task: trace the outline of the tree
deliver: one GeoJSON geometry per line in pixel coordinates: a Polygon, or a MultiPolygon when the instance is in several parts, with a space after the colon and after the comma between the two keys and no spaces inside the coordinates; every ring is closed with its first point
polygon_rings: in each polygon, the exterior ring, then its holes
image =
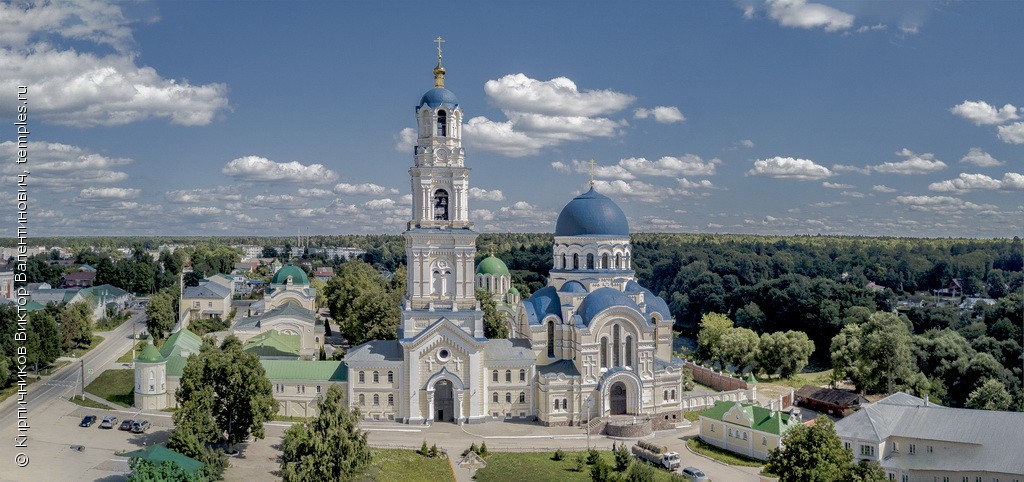
{"type": "Polygon", "coordinates": [[[176,311],[174,306],[175,302],[168,288],[150,297],[146,310],[146,323],[148,331],[155,337],[161,338],[173,328],[177,321],[176,311]]]}
{"type": "Polygon", "coordinates": [[[66,305],[60,312],[59,319],[61,335],[61,344],[66,352],[78,347],[90,345],[92,341],[91,318],[91,310],[86,302],[82,301],[66,305]]]}
{"type": "MultiPolygon", "coordinates": [[[[358,428],[359,414],[358,409],[350,410],[344,400],[345,394],[340,385],[332,385],[319,403],[319,415],[310,421],[294,425],[285,432],[282,444],[281,469],[280,475],[285,482],[316,480],[350,480],[360,474],[370,463],[371,455],[367,442],[367,432],[358,428]]],[[[425,440],[421,449],[426,451],[425,440]]]]}
{"type": "Polygon", "coordinates": [[[625,482],[654,482],[656,479],[655,467],[646,462],[636,460],[630,464],[628,469],[623,476],[621,480],[625,482]]]}
{"type": "Polygon", "coordinates": [[[615,472],[623,472],[627,470],[633,458],[625,442],[617,445],[613,448],[613,452],[615,463],[615,472]]]}
{"type": "Polygon", "coordinates": [[[995,379],[989,379],[978,388],[970,393],[965,405],[968,408],[987,410],[1009,410],[1012,403],[1012,397],[1001,382],[995,379]]]}
{"type": "Polygon", "coordinates": [[[758,303],[750,302],[742,308],[738,310],[735,315],[737,327],[738,326],[752,329],[756,331],[761,329],[765,321],[765,316],[763,312],[757,304],[758,303]]]}
{"type": "Polygon", "coordinates": [[[701,317],[700,328],[697,339],[698,343],[697,357],[702,360],[708,360],[717,359],[721,361],[718,349],[720,337],[733,328],[733,322],[726,315],[718,313],[706,313],[701,317]]]}
{"type": "Polygon", "coordinates": [[[208,480],[200,475],[188,473],[178,465],[170,461],[165,461],[159,464],[140,458],[134,458],[129,461],[131,472],[126,479],[127,482],[164,482],[169,481],[192,482],[198,482],[208,480]]]}
{"type": "Polygon", "coordinates": [[[484,289],[477,289],[475,292],[475,299],[480,302],[481,308],[484,314],[483,319],[484,325],[485,337],[493,339],[501,339],[508,338],[509,333],[508,326],[502,316],[501,312],[498,311],[496,303],[490,293],[484,289]]]}
{"type": "Polygon", "coordinates": [[[61,355],[61,341],[60,332],[56,320],[52,314],[45,310],[40,310],[29,314],[29,324],[30,328],[28,334],[29,342],[32,347],[29,351],[30,362],[45,366],[54,362],[61,355]]]}
{"type": "Polygon", "coordinates": [[[769,374],[777,373],[783,378],[789,377],[803,369],[808,362],[810,356],[814,349],[814,345],[805,333],[793,330],[785,332],[764,333],[759,340],[756,359],[759,370],[769,374]]]}
{"type": "Polygon", "coordinates": [[[874,461],[861,460],[861,461],[852,465],[850,470],[850,474],[846,480],[850,482],[886,482],[889,480],[886,475],[885,471],[878,462],[874,461]]]}
{"type": "Polygon", "coordinates": [[[873,393],[891,393],[913,381],[917,372],[914,368],[915,358],[912,351],[912,338],[908,324],[890,312],[876,312],[871,314],[867,322],[848,324],[832,341],[832,358],[836,376],[849,378],[858,389],[873,393]]]}
{"type": "Polygon", "coordinates": [[[722,358],[725,362],[734,366],[736,371],[742,373],[747,367],[755,362],[758,354],[759,338],[757,334],[752,330],[745,328],[732,328],[721,336],[718,343],[718,349],[722,358]]]}
{"type": "Polygon", "coordinates": [[[592,482],[607,482],[611,481],[613,476],[612,469],[603,458],[598,457],[591,466],[590,470],[590,474],[592,482]]]}
{"type": "MultiPolygon", "coordinates": [[[[271,385],[257,356],[242,350],[242,344],[235,336],[227,336],[218,349],[210,342],[205,342],[199,353],[188,358],[180,380],[180,386],[175,396],[179,406],[184,406],[194,399],[201,400],[194,408],[202,413],[201,417],[206,418],[205,411],[210,410],[220,440],[230,446],[244,441],[251,436],[260,440],[264,435],[264,422],[269,421],[277,411],[277,403],[273,398],[271,385]],[[212,403],[209,395],[212,389],[212,403]]],[[[204,442],[204,436],[199,436],[200,442],[204,442]]]]}
{"type": "Polygon", "coordinates": [[[778,474],[780,482],[831,482],[842,480],[850,472],[852,464],[852,454],[844,448],[841,441],[835,431],[834,424],[829,418],[821,416],[813,425],[799,425],[787,431],[783,438],[781,446],[771,451],[764,469],[773,474],[778,474]]]}

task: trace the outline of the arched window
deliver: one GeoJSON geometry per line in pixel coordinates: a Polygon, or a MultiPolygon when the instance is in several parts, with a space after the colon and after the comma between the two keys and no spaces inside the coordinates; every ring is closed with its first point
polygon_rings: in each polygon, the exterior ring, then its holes
{"type": "Polygon", "coordinates": [[[389,394],[388,397],[388,406],[393,406],[394,404],[394,396],[393,394],[389,394]]]}
{"type": "Polygon", "coordinates": [[[676,400],[676,391],[677,390],[673,389],[671,391],[671,398],[672,400],[676,400]]]}
{"type": "Polygon", "coordinates": [[[363,394],[359,394],[358,401],[359,399],[359,405],[364,406],[365,404],[365,395],[363,394]]]}
{"type": "Polygon", "coordinates": [[[632,355],[633,351],[632,346],[632,337],[629,335],[627,335],[624,349],[625,351],[625,365],[632,367],[633,365],[632,355]]]}
{"type": "Polygon", "coordinates": [[[442,137],[447,136],[447,116],[445,110],[440,110],[437,115],[437,135],[442,137]]]}
{"type": "Polygon", "coordinates": [[[559,410],[560,406],[559,400],[555,398],[554,403],[554,410],[559,410]]]}
{"type": "Polygon", "coordinates": [[[493,370],[492,373],[492,382],[498,382],[499,376],[499,374],[497,370],[493,370]]]}
{"type": "Polygon", "coordinates": [[[555,344],[554,323],[553,321],[548,321],[548,340],[547,353],[548,357],[554,357],[555,344]]]}
{"type": "Polygon", "coordinates": [[[613,364],[612,366],[621,366],[620,352],[621,348],[620,328],[617,324],[613,326],[613,340],[612,344],[613,364]]]}
{"type": "Polygon", "coordinates": [[[153,392],[154,390],[155,392],[155,378],[154,371],[150,369],[149,374],[149,391],[153,392]]]}
{"type": "Polygon", "coordinates": [[[588,253],[586,259],[586,269],[591,270],[595,269],[594,268],[594,256],[592,253],[588,253]]]}
{"type": "Polygon", "coordinates": [[[525,403],[525,392],[520,392],[519,397],[519,403],[525,403]]]}
{"type": "Polygon", "coordinates": [[[393,371],[388,371],[387,378],[387,380],[389,384],[393,384],[394,382],[394,375],[393,371]]]}
{"type": "Polygon", "coordinates": [[[375,406],[379,406],[380,402],[379,404],[380,398],[379,400],[379,395],[375,394],[373,396],[373,405],[375,406]]]}
{"type": "Polygon", "coordinates": [[[506,370],[505,375],[506,384],[507,383],[511,383],[512,379],[512,374],[511,370],[506,370]]]}
{"type": "Polygon", "coordinates": [[[376,371],[375,370],[372,374],[373,383],[379,383],[379,373],[376,371]]]}
{"type": "Polygon", "coordinates": [[[620,254],[616,254],[615,257],[615,266],[614,264],[615,269],[621,269],[621,256],[620,254]]]}
{"type": "Polygon", "coordinates": [[[361,371],[360,371],[358,375],[359,384],[360,383],[365,383],[365,372],[361,371]]]}
{"type": "Polygon", "coordinates": [[[563,269],[566,269],[567,267],[567,257],[565,253],[564,252],[561,256],[561,266],[559,266],[563,269]]]}
{"type": "Polygon", "coordinates": [[[519,373],[519,380],[525,382],[526,380],[526,371],[525,369],[521,369],[519,373]]]}
{"type": "Polygon", "coordinates": [[[511,403],[512,400],[510,392],[506,392],[505,399],[506,403],[511,403]]]}
{"type": "Polygon", "coordinates": [[[562,408],[563,410],[567,410],[567,399],[562,399],[562,408]]]}
{"type": "Polygon", "coordinates": [[[492,396],[492,399],[493,403],[498,403],[499,401],[499,397],[498,392],[494,392],[492,396]]]}
{"type": "Polygon", "coordinates": [[[609,269],[609,257],[607,253],[606,253],[602,255],[602,261],[601,268],[604,269],[609,269]]]}
{"type": "Polygon", "coordinates": [[[669,400],[669,394],[668,390],[665,390],[663,396],[663,400],[669,400]]]}
{"type": "Polygon", "coordinates": [[[434,195],[434,220],[448,220],[449,218],[448,212],[449,200],[447,191],[443,189],[438,189],[434,195]]]}
{"type": "Polygon", "coordinates": [[[600,350],[600,366],[603,368],[608,368],[608,341],[606,337],[602,337],[601,341],[600,350]]]}
{"type": "Polygon", "coordinates": [[[767,441],[766,437],[763,436],[762,439],[762,445],[766,446],[767,445],[767,441]]]}
{"type": "Polygon", "coordinates": [[[578,271],[579,267],[579,255],[574,253],[573,256],[573,269],[578,271]]]}

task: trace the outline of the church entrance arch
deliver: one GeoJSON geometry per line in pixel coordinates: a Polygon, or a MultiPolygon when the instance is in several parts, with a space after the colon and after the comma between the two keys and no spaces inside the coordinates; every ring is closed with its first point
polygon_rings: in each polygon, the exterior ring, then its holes
{"type": "Polygon", "coordinates": [[[435,391],[434,398],[435,420],[441,422],[454,422],[455,418],[454,403],[454,396],[452,383],[448,380],[439,380],[434,386],[435,391]]]}
{"type": "Polygon", "coordinates": [[[627,408],[627,391],[624,383],[620,381],[613,383],[610,388],[609,395],[609,403],[610,415],[621,415],[626,414],[627,408]]]}

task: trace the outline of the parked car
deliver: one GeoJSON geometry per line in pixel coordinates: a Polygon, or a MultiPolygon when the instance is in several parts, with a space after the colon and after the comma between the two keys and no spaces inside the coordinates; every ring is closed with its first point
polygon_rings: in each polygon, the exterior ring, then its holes
{"type": "Polygon", "coordinates": [[[707,476],[699,469],[691,466],[692,467],[687,467],[682,470],[682,475],[688,480],[694,482],[711,482],[711,479],[707,476]]]}
{"type": "Polygon", "coordinates": [[[126,419],[121,422],[121,423],[119,427],[119,430],[126,431],[130,431],[134,422],[134,420],[130,419],[126,419]]]}
{"type": "Polygon", "coordinates": [[[80,427],[89,427],[96,422],[97,418],[97,416],[93,415],[88,415],[84,417],[80,423],[80,427]]]}
{"type": "Polygon", "coordinates": [[[146,432],[150,427],[150,422],[143,420],[135,420],[132,425],[131,432],[138,434],[146,432]]]}
{"type": "Polygon", "coordinates": [[[118,418],[113,416],[105,417],[100,424],[99,428],[106,429],[113,429],[117,424],[118,418]]]}

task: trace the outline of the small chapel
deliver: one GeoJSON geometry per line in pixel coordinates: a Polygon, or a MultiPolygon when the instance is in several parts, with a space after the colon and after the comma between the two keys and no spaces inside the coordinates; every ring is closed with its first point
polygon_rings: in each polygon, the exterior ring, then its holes
{"type": "Polygon", "coordinates": [[[455,94],[445,87],[445,73],[439,48],[433,88],[425,92],[414,109],[418,132],[410,175],[413,207],[404,235],[407,261],[407,286],[396,340],[376,340],[354,347],[346,354],[348,400],[365,418],[414,424],[439,422],[468,423],[518,419],[549,425],[577,425],[598,418],[626,415],[651,417],[656,429],[669,427],[682,420],[683,361],[672,357],[672,317],[665,301],[635,281],[629,223],[618,204],[592,187],[567,203],[556,219],[551,273],[547,285],[524,300],[511,284],[511,275],[503,260],[490,255],[475,266],[477,233],[469,216],[469,173],[462,141],[463,112],[455,94]],[[474,295],[477,288],[485,288],[495,299],[509,326],[509,339],[489,339],[484,336],[483,313],[474,295]]]}

